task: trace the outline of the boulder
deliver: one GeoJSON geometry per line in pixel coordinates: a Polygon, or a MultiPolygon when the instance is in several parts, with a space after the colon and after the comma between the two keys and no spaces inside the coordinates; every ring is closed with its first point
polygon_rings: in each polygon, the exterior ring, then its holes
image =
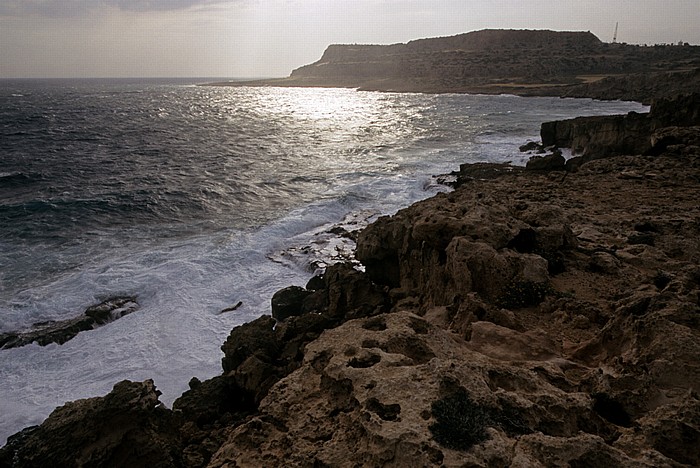
{"type": "Polygon", "coordinates": [[[279,354],[280,346],[273,329],[276,320],[269,316],[262,316],[257,319],[234,328],[221,348],[224,354],[222,361],[222,366],[225,373],[235,370],[240,365],[247,359],[252,356],[257,356],[262,362],[270,362],[279,354]]]}
{"type": "Polygon", "coordinates": [[[291,316],[300,315],[302,312],[304,301],[313,292],[298,286],[290,286],[276,292],[271,299],[271,304],[272,316],[278,320],[284,320],[291,316]]]}
{"type": "Polygon", "coordinates": [[[41,425],[27,429],[9,438],[7,445],[0,450],[0,465],[16,467],[59,466],[133,466],[170,467],[182,465],[182,448],[179,438],[177,422],[172,413],[161,406],[158,398],[159,394],[151,379],[143,382],[122,381],[116,384],[111,392],[105,396],[74,401],[56,409],[41,425]]]}
{"type": "Polygon", "coordinates": [[[326,283],[326,289],[328,296],[328,308],[326,313],[331,319],[342,320],[353,318],[371,316],[386,311],[389,305],[388,295],[384,289],[372,282],[368,276],[355,269],[353,265],[348,263],[334,265],[328,268],[324,276],[326,283]]]}
{"type": "Polygon", "coordinates": [[[526,152],[542,150],[543,146],[539,143],[534,141],[528,141],[528,142],[520,146],[519,149],[520,152],[526,152]]]}
{"type": "Polygon", "coordinates": [[[560,152],[544,156],[534,156],[530,158],[526,164],[526,170],[550,171],[555,170],[564,170],[565,168],[566,161],[560,152]]]}
{"type": "Polygon", "coordinates": [[[666,127],[658,129],[651,135],[651,147],[648,152],[650,154],[658,155],[672,148],[678,148],[682,146],[700,147],[700,126],[690,126],[688,127],[666,127]]]}

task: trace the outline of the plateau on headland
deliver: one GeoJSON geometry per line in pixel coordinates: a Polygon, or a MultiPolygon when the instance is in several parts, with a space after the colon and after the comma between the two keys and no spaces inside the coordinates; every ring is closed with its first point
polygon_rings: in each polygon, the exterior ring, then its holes
{"type": "MultiPolygon", "coordinates": [[[[489,163],[463,164],[452,176],[454,189],[414,204],[348,235],[356,240],[355,258],[329,266],[305,285],[286,287],[271,296],[270,313],[233,329],[222,346],[221,374],[205,381],[192,377],[187,391],[166,409],[152,380],[118,382],[108,395],[70,402],[56,409],[43,423],[14,434],[0,450],[0,467],[73,466],[228,467],[294,466],[305,467],[406,466],[700,467],[700,204],[700,93],[677,95],[680,77],[698,76],[699,54],[697,46],[642,47],[602,43],[590,33],[559,33],[548,31],[482,31],[448,38],[428,39],[390,46],[331,46],[317,63],[294,71],[289,79],[255,85],[344,86],[389,90],[576,94],[575,90],[608,90],[607,99],[631,90],[637,78],[650,82],[631,98],[654,101],[649,112],[542,123],[541,141],[522,145],[533,156],[525,167],[489,163]],[[666,73],[673,77],[656,84],[653,73],[666,73]],[[571,148],[575,156],[566,161],[560,148],[571,148]]],[[[102,323],[137,309],[136,298],[116,298],[125,301],[111,308],[100,305],[102,323]]],[[[13,344],[37,338],[12,335],[13,344]]]]}
{"type": "Polygon", "coordinates": [[[700,91],[700,47],[686,44],[645,46],[602,42],[591,32],[565,32],[542,30],[483,30],[447,37],[422,39],[400,44],[384,45],[368,45],[350,44],[329,46],[317,62],[295,69],[288,78],[238,83],[215,83],[221,85],[253,85],[347,87],[368,90],[407,92],[509,94],[529,96],[554,96],[633,100],[648,103],[655,97],[671,96],[680,92],[700,91]]]}

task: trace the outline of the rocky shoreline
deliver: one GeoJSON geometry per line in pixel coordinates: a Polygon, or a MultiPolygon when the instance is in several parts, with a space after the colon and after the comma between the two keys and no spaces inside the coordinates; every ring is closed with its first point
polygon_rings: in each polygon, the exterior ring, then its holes
{"type": "Polygon", "coordinates": [[[159,404],[154,382],[119,382],[108,395],[69,403],[55,410],[43,423],[12,436],[0,451],[0,466],[211,466],[476,466],[671,467],[700,465],[700,343],[700,100],[697,95],[656,102],[649,114],[602,120],[595,118],[543,125],[543,143],[575,147],[585,153],[574,163],[533,164],[522,170],[503,165],[464,165],[456,175],[459,187],[377,220],[358,234],[356,256],[365,269],[340,262],[302,288],[286,288],[272,298],[272,314],[235,328],[223,345],[222,374],[207,381],[191,380],[190,389],[168,409],[159,404]]]}

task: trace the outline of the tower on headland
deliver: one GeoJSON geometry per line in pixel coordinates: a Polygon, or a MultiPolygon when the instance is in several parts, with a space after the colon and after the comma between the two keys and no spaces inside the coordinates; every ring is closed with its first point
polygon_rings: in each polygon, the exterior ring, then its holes
{"type": "Polygon", "coordinates": [[[613,44],[617,42],[618,29],[619,23],[620,22],[616,22],[616,24],[615,28],[612,42],[613,44]]]}

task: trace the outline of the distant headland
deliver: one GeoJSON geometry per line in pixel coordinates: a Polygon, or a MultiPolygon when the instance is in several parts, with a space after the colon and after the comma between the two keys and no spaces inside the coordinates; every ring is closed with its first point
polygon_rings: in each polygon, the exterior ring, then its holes
{"type": "Polygon", "coordinates": [[[545,30],[483,30],[446,37],[430,38],[389,45],[330,45],[318,61],[293,70],[288,78],[242,82],[221,82],[214,85],[233,85],[323,87],[346,87],[367,90],[406,92],[507,94],[534,96],[589,97],[601,99],[619,99],[650,102],[653,97],[672,96],[679,92],[700,91],[700,46],[686,44],[645,46],[603,42],[590,32],[564,32],[545,30]]]}

